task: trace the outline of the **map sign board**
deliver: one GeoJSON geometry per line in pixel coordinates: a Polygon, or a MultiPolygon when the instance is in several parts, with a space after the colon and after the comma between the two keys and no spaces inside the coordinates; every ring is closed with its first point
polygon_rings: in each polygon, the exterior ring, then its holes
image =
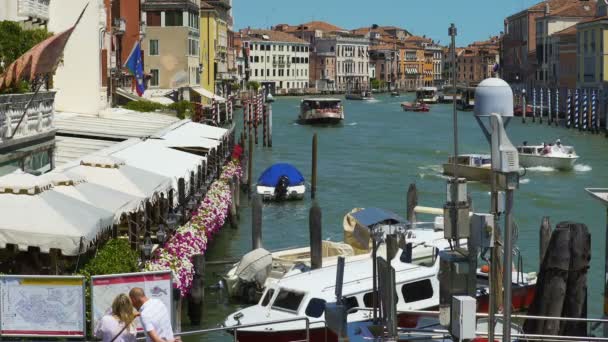
{"type": "MultiPolygon", "coordinates": [[[[135,287],[142,288],[148,298],[155,298],[162,301],[171,314],[171,319],[173,322],[172,301],[172,275],[171,271],[163,271],[159,272],[148,272],[94,276],[91,279],[92,323],[91,329],[94,330],[98,322],[103,316],[111,311],[111,305],[114,299],[121,293],[128,294],[131,289],[135,287]]],[[[138,318],[136,322],[138,331],[143,331],[138,318]]]]}
{"type": "Polygon", "coordinates": [[[0,279],[0,336],[65,337],[84,337],[86,332],[85,321],[85,278],[80,276],[36,276],[14,275],[2,275],[0,279]]]}

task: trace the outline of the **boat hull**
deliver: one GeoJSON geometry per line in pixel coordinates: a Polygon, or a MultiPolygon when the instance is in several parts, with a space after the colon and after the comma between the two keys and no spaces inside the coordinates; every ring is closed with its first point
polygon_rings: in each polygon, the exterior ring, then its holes
{"type": "MultiPolygon", "coordinates": [[[[305,185],[299,185],[297,186],[291,186],[287,187],[287,193],[286,200],[303,200],[306,190],[305,185]]],[[[269,187],[260,185],[256,185],[256,192],[263,200],[270,201],[276,200],[274,193],[275,189],[274,187],[269,187]]]]}
{"type": "Polygon", "coordinates": [[[327,112],[319,113],[312,111],[301,114],[298,118],[298,123],[303,124],[338,124],[342,122],[344,118],[343,112],[327,112]]]}
{"type": "MultiPolygon", "coordinates": [[[[256,341],[277,342],[284,342],[301,341],[306,340],[306,329],[295,329],[293,330],[239,330],[237,333],[237,340],[241,342],[252,342],[256,341]]],[[[526,286],[518,286],[513,288],[512,297],[513,308],[515,312],[522,311],[527,308],[532,302],[534,295],[534,285],[528,285],[526,286]]],[[[338,341],[337,336],[330,330],[324,327],[309,329],[309,341],[328,341],[330,342],[338,341]]],[[[414,314],[399,313],[398,316],[398,326],[404,328],[415,328],[421,316],[414,314]]],[[[477,297],[478,303],[478,312],[487,313],[489,298],[488,294],[477,297]]],[[[429,310],[437,310],[437,307],[433,308],[429,308],[429,310]]],[[[315,325],[315,323],[310,324],[315,325]]]]}
{"type": "MultiPolygon", "coordinates": [[[[491,169],[489,168],[471,166],[461,165],[456,164],[456,167],[459,178],[460,177],[466,178],[467,180],[478,181],[488,183],[491,181],[491,169]]],[[[453,176],[453,164],[447,163],[443,165],[443,174],[449,176],[453,176]]]]}
{"type": "Polygon", "coordinates": [[[345,97],[345,99],[350,100],[359,100],[364,101],[373,100],[374,98],[370,96],[365,96],[350,94],[346,94],[345,97]]]}
{"type": "Polygon", "coordinates": [[[549,167],[560,170],[569,170],[573,169],[575,163],[578,158],[577,156],[560,157],[552,156],[535,155],[519,153],[519,161],[521,166],[526,168],[531,167],[549,167]]]}

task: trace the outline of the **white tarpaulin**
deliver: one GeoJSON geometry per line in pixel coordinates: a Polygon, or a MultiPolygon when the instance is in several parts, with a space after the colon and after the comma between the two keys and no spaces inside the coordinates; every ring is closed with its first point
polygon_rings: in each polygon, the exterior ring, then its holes
{"type": "Polygon", "coordinates": [[[7,244],[17,244],[20,250],[27,250],[27,246],[39,247],[42,253],[48,253],[51,248],[60,249],[64,255],[75,255],[85,251],[88,244],[103,230],[108,228],[112,225],[114,217],[113,213],[55,191],[48,190],[34,195],[20,194],[20,195],[4,193],[0,195],[0,248],[5,248],[7,244]],[[83,243],[83,251],[80,246],[81,238],[83,243]]]}
{"type": "Polygon", "coordinates": [[[127,165],[159,174],[170,178],[174,189],[177,189],[177,182],[178,178],[183,177],[188,181],[190,176],[190,171],[197,171],[199,166],[207,158],[190,153],[179,151],[166,146],[164,141],[152,139],[147,140],[127,147],[121,150],[113,152],[113,156],[124,160],[127,165]]]}
{"type": "MultiPolygon", "coordinates": [[[[156,193],[161,192],[166,192],[171,186],[171,179],[156,173],[129,165],[120,165],[117,167],[102,167],[79,165],[64,170],[82,176],[90,183],[96,184],[140,198],[153,198],[156,193]]],[[[155,154],[142,157],[151,158],[156,158],[155,154]]]]}
{"type": "Polygon", "coordinates": [[[228,132],[228,130],[223,128],[208,125],[192,122],[187,122],[162,135],[161,138],[168,141],[180,137],[186,137],[194,139],[198,139],[202,138],[204,139],[221,140],[228,132]]]}
{"type": "Polygon", "coordinates": [[[97,184],[85,182],[74,186],[65,186],[59,185],[54,187],[51,191],[55,191],[76,199],[98,207],[114,214],[114,223],[118,223],[122,214],[135,211],[142,206],[142,199],[138,197],[97,184]]]}
{"type": "Polygon", "coordinates": [[[205,89],[201,87],[191,87],[192,90],[204,97],[210,99],[214,100],[218,102],[224,102],[227,100],[226,99],[205,89]]]}

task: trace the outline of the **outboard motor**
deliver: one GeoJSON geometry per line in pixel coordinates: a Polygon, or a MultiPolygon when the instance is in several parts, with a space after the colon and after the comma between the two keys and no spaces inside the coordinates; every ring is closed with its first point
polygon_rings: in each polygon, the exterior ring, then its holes
{"type": "Polygon", "coordinates": [[[275,187],[274,195],[276,200],[286,200],[287,198],[288,189],[287,189],[289,185],[289,177],[285,175],[282,175],[279,179],[276,186],[275,187]]]}

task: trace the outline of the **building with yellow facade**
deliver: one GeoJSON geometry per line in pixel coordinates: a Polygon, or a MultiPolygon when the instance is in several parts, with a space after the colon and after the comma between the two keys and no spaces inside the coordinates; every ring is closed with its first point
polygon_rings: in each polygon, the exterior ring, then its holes
{"type": "Polygon", "coordinates": [[[216,56],[217,36],[217,18],[218,14],[214,6],[211,5],[206,2],[201,2],[200,15],[201,24],[200,29],[201,34],[200,41],[200,57],[202,66],[201,79],[201,86],[206,90],[214,94],[216,93],[215,81],[216,75],[216,65],[215,60],[216,56]]]}

